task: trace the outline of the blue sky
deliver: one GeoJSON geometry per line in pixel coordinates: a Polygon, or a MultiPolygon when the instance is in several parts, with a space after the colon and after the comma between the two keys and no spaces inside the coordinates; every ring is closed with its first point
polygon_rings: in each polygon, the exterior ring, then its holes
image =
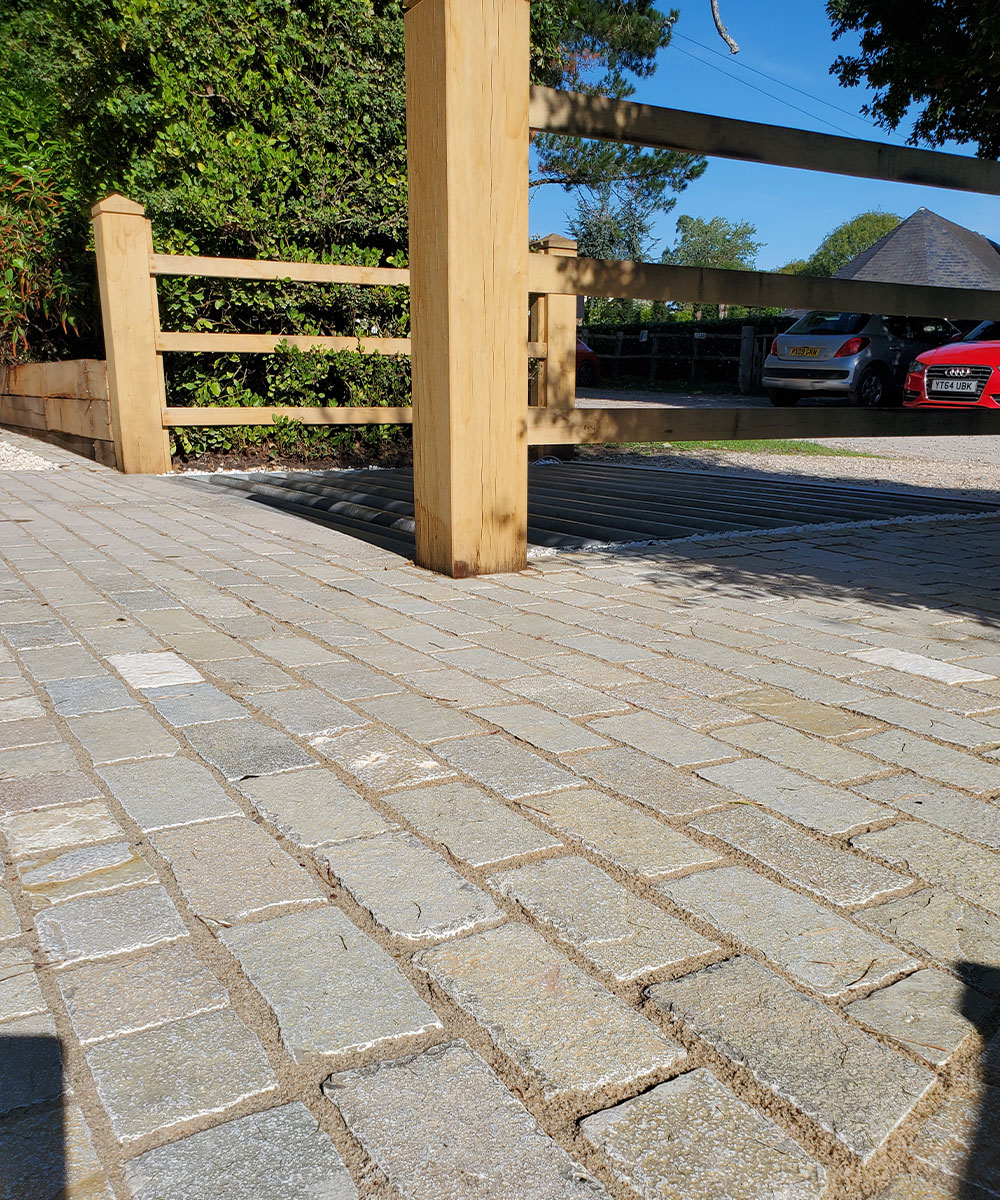
{"type": "MultiPolygon", "coordinates": [[[[844,89],[828,72],[837,54],[854,48],[847,37],[835,43],[823,0],[801,0],[780,4],[772,0],[722,0],[722,16],[742,50],[732,57],[714,29],[708,0],[673,0],[681,13],[671,45],[660,53],[656,75],[638,85],[636,99],[645,103],[904,144],[907,129],[889,135],[859,116],[867,95],[865,89],[844,89]],[[771,92],[776,100],[753,88],[771,92]]],[[[831,229],[860,212],[876,208],[907,216],[922,206],[1000,241],[1000,198],[710,158],[706,173],[681,193],[673,212],[657,217],[655,258],[675,240],[675,224],[678,214],[751,221],[764,245],[757,258],[760,269],[774,269],[793,259],[807,257],[831,229]]],[[[575,197],[552,185],[532,190],[530,223],[532,234],[567,233],[567,219],[575,210],[575,197]]],[[[971,147],[947,146],[956,153],[972,154],[971,147]]]]}

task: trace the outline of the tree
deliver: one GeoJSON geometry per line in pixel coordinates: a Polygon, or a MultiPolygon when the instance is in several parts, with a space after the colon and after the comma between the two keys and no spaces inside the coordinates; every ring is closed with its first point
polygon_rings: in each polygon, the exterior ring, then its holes
{"type": "Polygon", "coordinates": [[[898,226],[901,220],[898,215],[879,211],[867,211],[838,226],[826,236],[811,256],[801,265],[801,269],[790,273],[824,277],[831,277],[849,262],[898,226]]]}
{"type": "Polygon", "coordinates": [[[830,70],[844,86],[866,85],[875,91],[875,98],[861,110],[887,129],[895,130],[916,105],[919,110],[908,142],[938,146],[948,140],[976,144],[979,158],[1000,159],[1000,84],[995,67],[1000,48],[1000,34],[994,6],[971,0],[828,0],[827,8],[836,38],[849,31],[859,34],[859,52],[838,57],[830,70]]]}
{"type": "MultiPolygon", "coordinates": [[[[750,222],[732,222],[720,216],[707,220],[682,214],[677,221],[678,240],[673,247],[666,249],[660,260],[667,264],[725,269],[753,269],[763,243],[756,240],[756,227],[750,222]]],[[[730,305],[706,305],[700,303],[681,306],[681,310],[690,312],[695,319],[730,315],[730,305]]]]}

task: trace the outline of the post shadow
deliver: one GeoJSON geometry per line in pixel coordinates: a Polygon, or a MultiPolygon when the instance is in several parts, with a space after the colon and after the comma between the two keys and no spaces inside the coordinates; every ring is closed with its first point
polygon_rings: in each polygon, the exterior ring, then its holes
{"type": "MultiPolygon", "coordinates": [[[[0,1025],[0,1200],[59,1200],[67,1191],[68,1181],[63,1091],[63,1073],[60,1040],[54,1035],[5,1033],[0,1025]]],[[[13,1027],[28,1022],[11,1022],[13,1027]]]]}
{"type": "Polygon", "coordinates": [[[1000,1015],[1000,969],[973,962],[964,962],[957,965],[967,984],[963,997],[962,1012],[987,1040],[978,1079],[979,1099],[974,1128],[970,1140],[970,1146],[956,1200],[986,1200],[1000,1193],[1000,1033],[997,1028],[1000,1015]],[[983,1006],[983,993],[993,996],[995,1003],[990,1006],[983,1006]]]}

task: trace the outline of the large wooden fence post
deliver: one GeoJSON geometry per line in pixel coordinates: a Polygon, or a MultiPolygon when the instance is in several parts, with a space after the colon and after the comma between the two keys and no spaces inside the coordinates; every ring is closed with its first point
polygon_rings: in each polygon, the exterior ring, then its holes
{"type": "Polygon", "coordinates": [[[523,569],[526,564],[527,490],[527,337],[529,0],[405,0],[416,548],[417,564],[456,577],[523,569]]]}
{"type": "Polygon", "coordinates": [[[92,212],[107,362],[111,425],[119,469],[126,473],[162,473],[170,470],[169,440],[161,418],[165,402],[163,370],[156,344],[158,325],[155,282],[150,272],[152,248],[151,228],[142,206],[114,193],[94,206],[92,212]]]}

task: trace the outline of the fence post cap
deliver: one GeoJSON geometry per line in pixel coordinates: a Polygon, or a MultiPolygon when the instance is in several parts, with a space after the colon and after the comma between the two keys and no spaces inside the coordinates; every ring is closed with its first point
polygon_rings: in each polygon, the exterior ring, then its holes
{"type": "Polygon", "coordinates": [[[578,247],[577,241],[557,234],[550,234],[538,240],[537,244],[545,250],[552,251],[565,251],[574,255],[578,247]]]}
{"type": "Polygon", "coordinates": [[[145,207],[117,193],[112,193],[92,206],[91,213],[92,218],[104,214],[114,214],[134,216],[145,216],[145,207]]]}

